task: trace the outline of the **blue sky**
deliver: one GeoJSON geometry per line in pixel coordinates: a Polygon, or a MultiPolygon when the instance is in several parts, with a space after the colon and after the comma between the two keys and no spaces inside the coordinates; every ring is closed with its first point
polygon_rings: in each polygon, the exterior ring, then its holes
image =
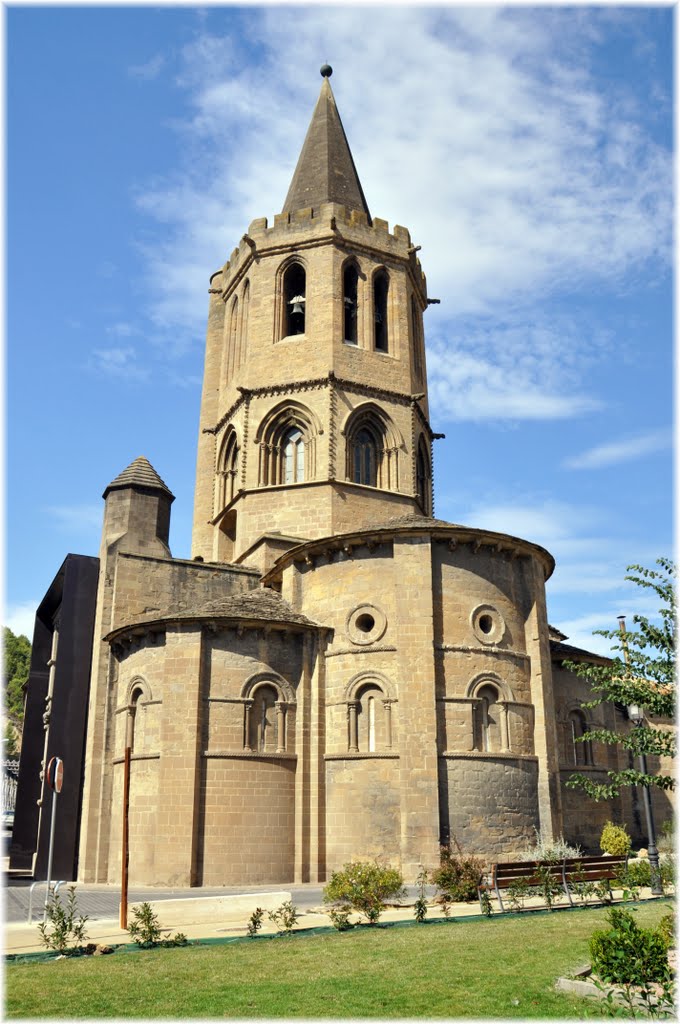
{"type": "Polygon", "coordinates": [[[512,533],[547,546],[558,562],[548,588],[549,618],[577,644],[605,650],[591,630],[615,625],[616,614],[654,611],[646,596],[623,582],[626,565],[672,553],[672,9],[668,7],[148,7],[21,7],[6,7],[7,303],[7,551],[5,623],[30,635],[34,610],[67,553],[97,554],[104,487],[138,455],[145,454],[175,494],[171,539],[173,555],[189,555],[208,281],[254,218],[279,213],[320,87],[319,65],[333,64],[332,84],[371,213],[410,228],[433,296],[442,300],[425,314],[432,426],[447,435],[435,445],[435,514],[450,521],[512,533]]]}

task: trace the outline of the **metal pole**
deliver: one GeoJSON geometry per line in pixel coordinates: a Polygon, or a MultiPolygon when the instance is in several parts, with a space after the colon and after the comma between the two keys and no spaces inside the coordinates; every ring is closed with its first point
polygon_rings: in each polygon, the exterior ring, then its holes
{"type": "Polygon", "coordinates": [[[130,778],[130,760],[131,748],[127,745],[125,749],[124,766],[123,793],[122,869],[120,916],[120,926],[122,930],[127,930],[128,894],[128,862],[129,858],[128,835],[128,825],[129,817],[128,813],[130,778]]]}
{"type": "MultiPolygon", "coordinates": [[[[643,784],[643,796],[648,836],[648,857],[650,866],[651,884],[651,892],[655,895],[664,895],[664,890],[662,885],[658,851],[656,844],[656,839],[651,798],[649,784],[643,784]]],[[[645,752],[640,752],[640,769],[643,775],[647,776],[647,764],[645,752]]]]}
{"type": "Polygon", "coordinates": [[[47,878],[47,886],[44,910],[43,919],[44,923],[47,917],[47,910],[49,903],[51,878],[53,858],[54,837],[55,832],[57,792],[54,788],[53,794],[48,857],[47,878]]]}

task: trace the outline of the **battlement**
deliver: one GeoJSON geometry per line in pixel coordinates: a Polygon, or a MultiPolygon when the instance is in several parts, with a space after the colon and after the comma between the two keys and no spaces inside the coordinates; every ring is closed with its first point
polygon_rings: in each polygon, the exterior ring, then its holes
{"type": "Polygon", "coordinates": [[[211,291],[226,294],[234,280],[239,277],[252,259],[312,247],[326,242],[345,243],[350,247],[377,251],[386,257],[409,263],[416,280],[426,295],[426,278],[415,252],[408,229],[397,224],[390,233],[388,221],[375,217],[370,224],[365,212],[348,209],[338,203],[326,203],[317,208],[308,207],[291,213],[276,214],[271,227],[266,217],[254,219],[224,266],[211,277],[211,291]]]}

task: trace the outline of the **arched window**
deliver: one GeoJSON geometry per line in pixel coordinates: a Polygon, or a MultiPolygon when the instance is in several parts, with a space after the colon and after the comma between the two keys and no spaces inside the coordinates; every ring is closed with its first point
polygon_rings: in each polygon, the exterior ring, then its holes
{"type": "Polygon", "coordinates": [[[501,737],[500,707],[498,690],[492,684],[485,684],[476,693],[477,701],[475,711],[475,746],[478,751],[497,752],[503,749],[501,737]]]}
{"type": "Polygon", "coordinates": [[[411,298],[411,340],[413,355],[413,362],[414,374],[419,381],[422,381],[422,336],[420,315],[413,295],[411,298]]]}
{"type": "Polygon", "coordinates": [[[380,270],[375,274],[373,285],[374,313],[374,346],[377,351],[388,352],[389,348],[388,331],[388,301],[389,279],[386,270],[380,270]]]}
{"type": "Polygon", "coordinates": [[[238,489],[238,472],[239,448],[235,431],[230,430],[226,436],[222,446],[218,467],[218,486],[216,490],[217,498],[216,514],[228,505],[234,498],[238,489]]]}
{"type": "Polygon", "coordinates": [[[247,338],[250,293],[250,286],[249,281],[246,281],[242,293],[242,305],[241,320],[239,338],[239,347],[237,365],[241,366],[245,361],[247,353],[247,348],[248,336],[247,338]]]}
{"type": "Polygon", "coordinates": [[[574,710],[569,713],[568,724],[567,748],[570,755],[570,759],[574,766],[593,765],[591,742],[580,739],[588,730],[585,714],[578,710],[574,710]]]}
{"type": "Polygon", "coordinates": [[[392,732],[390,702],[386,698],[382,689],[376,682],[369,682],[358,690],[354,698],[348,702],[349,717],[348,746],[350,752],[371,753],[392,748],[392,732]]]}
{"type": "Polygon", "coordinates": [[[125,745],[133,752],[136,744],[138,749],[141,747],[143,738],[140,734],[141,730],[141,723],[138,719],[138,711],[140,699],[143,695],[143,690],[139,687],[135,687],[132,692],[128,709],[126,735],[125,745]]]}
{"type": "Polygon", "coordinates": [[[352,480],[357,483],[377,487],[377,474],[381,441],[374,431],[364,426],[355,435],[353,445],[353,453],[352,480]]]}
{"type": "Polygon", "coordinates": [[[284,337],[305,334],[306,310],[306,276],[304,268],[299,262],[293,262],[286,269],[283,279],[284,318],[283,331],[284,337]]]}
{"type": "Polygon", "coordinates": [[[360,408],[351,416],[345,429],[347,458],[346,467],[346,478],[353,482],[385,489],[398,490],[398,451],[402,441],[387,414],[372,403],[366,407],[360,408]]]}
{"type": "Polygon", "coordinates": [[[418,444],[416,463],[416,479],[417,495],[418,501],[422,510],[425,515],[431,515],[431,476],[429,455],[427,450],[427,446],[422,434],[418,444]]]}
{"type": "Polygon", "coordinates": [[[282,460],[281,473],[283,483],[296,483],[304,481],[305,457],[303,434],[299,428],[295,427],[286,432],[283,439],[281,449],[281,456],[282,460]]]}
{"type": "Polygon", "coordinates": [[[344,338],[345,342],[356,345],[358,341],[358,269],[355,263],[351,262],[345,266],[343,274],[343,298],[344,320],[344,338]]]}
{"type": "Polygon", "coordinates": [[[276,727],[276,705],[278,698],[278,694],[275,688],[269,685],[265,685],[257,688],[254,695],[251,717],[251,749],[264,752],[275,752],[277,748],[276,727]]]}
{"type": "Polygon", "coordinates": [[[237,365],[238,323],[238,298],[235,297],[232,304],[229,322],[228,339],[227,343],[228,347],[227,358],[227,380],[230,380],[237,365]]]}
{"type": "Polygon", "coordinates": [[[315,479],[316,437],[321,428],[313,414],[299,403],[288,401],[281,404],[267,414],[256,432],[255,442],[260,447],[259,486],[266,486],[299,483],[315,479]]]}

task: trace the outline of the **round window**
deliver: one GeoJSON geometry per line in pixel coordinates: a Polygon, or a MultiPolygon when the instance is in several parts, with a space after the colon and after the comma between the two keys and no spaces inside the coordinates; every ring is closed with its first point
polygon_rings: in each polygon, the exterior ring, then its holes
{"type": "Polygon", "coordinates": [[[351,642],[360,645],[366,645],[374,643],[384,635],[387,625],[387,621],[383,612],[373,605],[363,604],[353,609],[349,614],[346,621],[346,631],[351,642]]]}
{"type": "Polygon", "coordinates": [[[496,645],[502,640],[505,632],[505,623],[499,611],[491,605],[480,605],[472,611],[470,620],[473,631],[476,637],[481,643],[496,645]]]}

